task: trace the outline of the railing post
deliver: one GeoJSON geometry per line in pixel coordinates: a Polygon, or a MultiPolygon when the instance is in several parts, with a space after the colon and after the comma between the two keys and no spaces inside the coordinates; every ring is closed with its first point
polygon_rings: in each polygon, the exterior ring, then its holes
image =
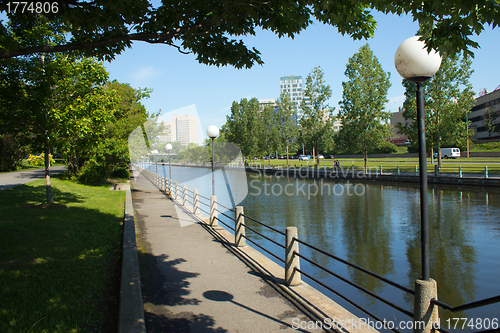
{"type": "Polygon", "coordinates": [[[185,206],[186,206],[187,200],[187,186],[185,185],[183,185],[183,196],[182,205],[185,206]]]}
{"type": "Polygon", "coordinates": [[[420,280],[420,279],[415,282],[414,311],[414,326],[413,333],[429,333],[435,331],[435,326],[439,324],[438,306],[431,303],[432,298],[438,299],[437,294],[437,285],[436,281],[432,279],[426,280],[420,280]]]}
{"type": "Polygon", "coordinates": [[[434,177],[438,177],[439,172],[439,168],[438,165],[433,166],[435,167],[434,170],[434,177]]]}
{"type": "Polygon", "coordinates": [[[459,177],[462,178],[462,170],[460,165],[459,168],[459,177]]]}
{"type": "Polygon", "coordinates": [[[179,198],[179,186],[178,182],[175,182],[175,195],[174,199],[176,202],[179,198]]]}
{"type": "Polygon", "coordinates": [[[168,179],[166,176],[164,179],[164,183],[165,191],[168,192],[168,179]]]}
{"type": "Polygon", "coordinates": [[[299,243],[294,239],[298,239],[298,233],[296,227],[287,227],[286,230],[285,259],[285,285],[289,286],[293,286],[301,284],[301,276],[300,272],[296,271],[296,268],[300,269],[300,258],[295,254],[299,252],[299,243]]]}
{"type": "Polygon", "coordinates": [[[238,247],[245,246],[246,244],[245,231],[245,225],[243,213],[243,207],[241,206],[236,206],[235,211],[235,245],[238,247]]]}
{"type": "Polygon", "coordinates": [[[210,198],[210,224],[212,227],[216,227],[218,226],[218,222],[217,217],[218,217],[217,206],[217,197],[214,195],[213,194],[210,198]]]}
{"type": "Polygon", "coordinates": [[[380,165],[380,174],[381,176],[383,172],[382,165],[380,165]]]}
{"type": "Polygon", "coordinates": [[[193,214],[196,215],[199,213],[199,194],[197,189],[196,189],[194,190],[193,191],[193,214]]]}
{"type": "Polygon", "coordinates": [[[486,165],[484,168],[484,177],[487,178],[488,178],[488,170],[486,165]]]}
{"type": "Polygon", "coordinates": [[[400,173],[400,169],[398,164],[397,169],[397,174],[399,177],[400,173]]]}
{"type": "Polygon", "coordinates": [[[417,174],[417,166],[415,164],[414,170],[416,176],[417,174]]]}

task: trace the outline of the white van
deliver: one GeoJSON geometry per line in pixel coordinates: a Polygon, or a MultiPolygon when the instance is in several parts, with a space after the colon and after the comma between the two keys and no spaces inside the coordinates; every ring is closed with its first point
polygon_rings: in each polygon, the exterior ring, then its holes
{"type": "MultiPolygon", "coordinates": [[[[460,153],[460,149],[458,148],[441,148],[441,157],[444,159],[452,158],[454,159],[461,156],[460,153]]],[[[438,153],[436,152],[435,151],[434,155],[437,159],[438,156],[438,153]]]]}

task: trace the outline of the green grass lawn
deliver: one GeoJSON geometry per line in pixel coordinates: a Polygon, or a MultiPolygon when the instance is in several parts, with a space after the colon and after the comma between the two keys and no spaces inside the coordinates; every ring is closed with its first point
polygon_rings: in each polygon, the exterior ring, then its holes
{"type": "Polygon", "coordinates": [[[0,192],[0,332],[116,332],[121,259],[122,225],[124,214],[125,192],[108,190],[109,186],[93,187],[76,184],[69,181],[52,178],[54,205],[45,205],[45,180],[40,180],[0,192]]]}
{"type": "MultiPolygon", "coordinates": [[[[463,173],[473,173],[480,174],[484,173],[484,167],[487,166],[489,174],[500,174],[500,164],[489,162],[499,162],[500,158],[488,158],[476,157],[474,158],[463,158],[452,160],[443,160],[442,164],[441,173],[458,173],[460,165],[463,173]]],[[[379,170],[381,165],[383,171],[392,172],[397,170],[398,165],[401,172],[414,172],[416,166],[418,167],[418,158],[402,158],[394,157],[392,158],[376,158],[368,159],[368,166],[372,171],[379,170]]],[[[354,165],[355,169],[361,169],[365,166],[363,158],[343,158],[340,156],[334,160],[339,160],[341,166],[345,168],[350,168],[354,165]]],[[[299,161],[295,159],[290,161],[290,166],[303,167],[314,167],[315,161],[299,161]]],[[[329,159],[325,159],[320,162],[321,169],[325,164],[327,168],[331,168],[333,164],[333,160],[329,159]]],[[[436,159],[433,164],[430,163],[431,159],[428,157],[427,172],[434,172],[435,165],[438,164],[436,159]]],[[[286,160],[271,160],[271,166],[286,166],[286,160]]],[[[250,165],[254,165],[268,166],[268,160],[254,160],[250,165]]]]}

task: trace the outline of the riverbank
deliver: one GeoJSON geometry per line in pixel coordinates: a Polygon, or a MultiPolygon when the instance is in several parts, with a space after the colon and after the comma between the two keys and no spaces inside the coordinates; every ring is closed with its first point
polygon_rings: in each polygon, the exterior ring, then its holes
{"type": "MultiPolygon", "coordinates": [[[[382,182],[396,182],[419,183],[420,177],[416,168],[414,172],[390,171],[386,171],[382,168],[373,166],[369,168],[366,173],[361,169],[353,167],[346,167],[342,166],[335,168],[325,166],[318,168],[308,167],[293,167],[289,168],[260,166],[261,167],[245,167],[234,165],[236,166],[224,166],[225,170],[243,171],[276,177],[291,177],[309,179],[339,179],[382,182]]],[[[459,167],[456,173],[447,173],[439,172],[437,168],[434,168],[434,172],[427,172],[428,184],[466,185],[477,186],[500,187],[500,174],[490,174],[488,167],[482,169],[482,173],[466,173],[465,168],[463,173],[459,167]]],[[[210,169],[210,165],[178,164],[172,164],[172,166],[177,166],[210,169]]],[[[221,166],[216,166],[217,170],[221,166]]]]}

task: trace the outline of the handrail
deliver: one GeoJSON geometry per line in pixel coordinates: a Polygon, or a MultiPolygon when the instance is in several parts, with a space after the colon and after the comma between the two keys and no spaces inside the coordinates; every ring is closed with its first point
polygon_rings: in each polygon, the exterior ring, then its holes
{"type": "Polygon", "coordinates": [[[215,209],[216,211],[230,219],[230,220],[235,221],[235,219],[227,215],[216,208],[215,209]]]}
{"type": "Polygon", "coordinates": [[[432,299],[431,300],[431,304],[432,303],[452,312],[456,312],[475,308],[492,304],[500,302],[500,295],[493,297],[469,303],[454,307],[447,304],[434,298],[432,299]]]}
{"type": "Polygon", "coordinates": [[[285,249],[285,246],[268,237],[257,231],[247,225],[243,225],[245,228],[250,230],[256,234],[268,240],[278,246],[284,249],[285,249]]]}
{"type": "Polygon", "coordinates": [[[274,228],[265,224],[250,217],[244,214],[242,214],[242,216],[251,220],[265,227],[269,228],[269,229],[274,231],[284,236],[285,236],[285,233],[274,228]]]}
{"type": "Polygon", "coordinates": [[[414,295],[416,293],[412,290],[375,273],[372,272],[355,264],[353,264],[343,259],[329,253],[316,247],[296,238],[294,240],[301,244],[309,247],[323,254],[332,258],[361,271],[383,281],[401,290],[414,295]]]}
{"type": "Polygon", "coordinates": [[[271,252],[255,242],[244,235],[241,236],[245,238],[245,239],[249,241],[260,248],[274,257],[280,261],[284,263],[285,263],[285,260],[282,258],[271,252]]]}
{"type": "Polygon", "coordinates": [[[232,208],[226,207],[227,206],[220,204],[222,203],[217,202],[218,205],[224,208],[225,208],[230,211],[234,212],[236,211],[232,208]]]}
{"type": "MultiPolygon", "coordinates": [[[[296,268],[294,269],[299,272],[313,281],[317,283],[328,290],[334,293],[349,303],[370,316],[379,322],[380,322],[384,323],[385,321],[376,315],[362,307],[357,304],[344,295],[320,281],[310,275],[310,274],[306,273],[300,269],[296,268]]],[[[390,329],[396,333],[400,333],[400,331],[394,328],[390,329]]]]}
{"type": "Polygon", "coordinates": [[[313,261],[302,255],[300,253],[294,252],[294,254],[305,260],[310,263],[324,271],[332,275],[345,282],[358,289],[379,300],[383,302],[397,310],[411,317],[414,316],[413,312],[406,310],[395,304],[378,295],[363,287],[335,273],[328,269],[321,266],[313,261]]]}

